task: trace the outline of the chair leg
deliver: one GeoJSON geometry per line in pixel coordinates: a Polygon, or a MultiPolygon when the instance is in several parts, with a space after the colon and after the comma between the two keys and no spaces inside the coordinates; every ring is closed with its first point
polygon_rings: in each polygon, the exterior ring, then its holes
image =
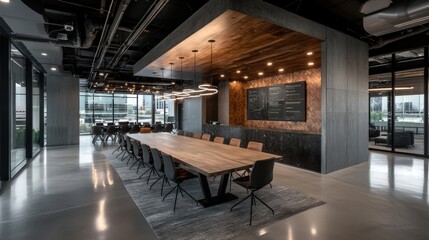
{"type": "Polygon", "coordinates": [[[252,222],[253,205],[254,199],[253,190],[251,194],[251,198],[250,213],[250,221],[249,225],[251,226],[252,222]]]}
{"type": "Polygon", "coordinates": [[[137,175],[139,170],[140,169],[141,163],[141,162],[140,160],[137,168],[136,173],[137,175]]]}
{"type": "Polygon", "coordinates": [[[179,185],[179,189],[180,189],[193,200],[197,203],[197,207],[198,205],[198,201],[193,197],[184,189],[179,185]]]}
{"type": "Polygon", "coordinates": [[[184,196],[181,188],[179,184],[179,190],[182,196],[183,199],[184,197],[184,196]]]}
{"type": "Polygon", "coordinates": [[[131,169],[135,164],[139,162],[140,161],[135,161],[131,166],[129,169],[131,170],[131,169]]]}
{"type": "Polygon", "coordinates": [[[179,185],[178,185],[176,189],[175,198],[173,212],[175,212],[176,205],[178,192],[180,188],[179,185]]]}
{"type": "Polygon", "coordinates": [[[115,151],[112,152],[112,155],[121,148],[120,147],[119,145],[115,150],[115,151]]]}
{"type": "Polygon", "coordinates": [[[152,187],[152,186],[158,182],[161,178],[162,178],[164,177],[162,176],[160,177],[154,182],[150,185],[150,191],[152,187]]]}
{"type": "Polygon", "coordinates": [[[163,193],[164,183],[167,182],[170,187],[171,185],[167,177],[165,176],[167,175],[163,175],[163,180],[161,188],[161,197],[163,193]]]}
{"type": "Polygon", "coordinates": [[[166,176],[164,175],[162,176],[163,178],[161,189],[161,197],[163,192],[164,183],[166,179],[166,176]]]}
{"type": "Polygon", "coordinates": [[[162,201],[164,201],[167,196],[177,188],[177,185],[173,188],[164,196],[162,201]]]}
{"type": "Polygon", "coordinates": [[[229,184],[230,186],[229,191],[231,192],[232,187],[233,173],[233,172],[230,173],[229,184]]]}
{"type": "Polygon", "coordinates": [[[151,170],[150,167],[149,169],[144,172],[144,173],[140,175],[139,179],[141,179],[147,172],[151,170]]]}
{"type": "Polygon", "coordinates": [[[274,210],[270,207],[263,201],[258,197],[254,194],[254,197],[257,199],[264,205],[271,210],[273,215],[274,215],[274,210]]]}
{"type": "Polygon", "coordinates": [[[121,161],[125,160],[127,152],[124,150],[121,158],[121,161]]]}
{"type": "Polygon", "coordinates": [[[133,159],[133,154],[132,156],[130,153],[129,158],[126,165],[128,165],[128,164],[131,159],[132,157],[133,159]]]}
{"type": "Polygon", "coordinates": [[[126,150],[121,149],[121,152],[115,157],[117,158],[121,155],[123,155],[125,151],[126,150]]]}
{"type": "Polygon", "coordinates": [[[151,171],[147,180],[147,184],[148,184],[151,176],[155,176],[155,173],[159,178],[160,176],[158,172],[152,164],[151,166],[149,166],[151,171]]]}
{"type": "Polygon", "coordinates": [[[232,211],[234,207],[235,207],[250,197],[252,196],[250,195],[246,196],[245,198],[241,200],[237,203],[231,207],[230,211],[232,211]]]}

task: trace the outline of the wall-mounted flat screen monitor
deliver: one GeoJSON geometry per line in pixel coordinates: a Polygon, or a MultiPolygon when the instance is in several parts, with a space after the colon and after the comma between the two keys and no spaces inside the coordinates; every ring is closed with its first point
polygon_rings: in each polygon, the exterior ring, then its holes
{"type": "Polygon", "coordinates": [[[252,120],[286,121],[306,121],[306,82],[304,81],[297,82],[258,88],[252,88],[247,90],[247,119],[252,120]]]}

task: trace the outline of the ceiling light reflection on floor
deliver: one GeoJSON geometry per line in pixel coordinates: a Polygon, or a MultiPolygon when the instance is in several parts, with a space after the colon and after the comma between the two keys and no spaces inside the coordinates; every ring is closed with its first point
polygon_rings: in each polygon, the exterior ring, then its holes
{"type": "Polygon", "coordinates": [[[96,219],[96,225],[97,231],[102,232],[107,230],[108,228],[107,221],[106,223],[105,210],[105,203],[106,199],[104,197],[99,203],[99,210],[98,215],[96,219]]]}
{"type": "Polygon", "coordinates": [[[317,233],[317,232],[316,228],[312,227],[311,228],[311,233],[314,237],[317,233]]]}

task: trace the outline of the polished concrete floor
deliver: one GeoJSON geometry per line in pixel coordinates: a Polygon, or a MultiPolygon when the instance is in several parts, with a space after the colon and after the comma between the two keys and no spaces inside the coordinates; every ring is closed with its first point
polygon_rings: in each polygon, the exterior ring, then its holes
{"type": "MultiPolygon", "coordinates": [[[[89,137],[81,137],[81,146],[73,146],[49,148],[41,153],[0,195],[0,239],[157,239],[150,227],[126,191],[120,180],[102,153],[112,151],[114,146],[91,145],[89,137]]],[[[406,156],[371,151],[368,162],[327,175],[322,175],[282,165],[275,165],[275,184],[280,184],[325,201],[325,205],[308,210],[255,231],[249,228],[249,233],[240,239],[402,239],[429,239],[429,214],[428,183],[428,160],[406,156]]]]}

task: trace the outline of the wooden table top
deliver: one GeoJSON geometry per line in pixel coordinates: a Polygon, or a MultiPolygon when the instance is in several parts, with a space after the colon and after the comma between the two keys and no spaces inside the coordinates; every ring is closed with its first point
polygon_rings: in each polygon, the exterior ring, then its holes
{"type": "Polygon", "coordinates": [[[176,161],[192,168],[200,173],[210,177],[235,171],[242,170],[252,167],[255,161],[260,160],[271,159],[269,158],[281,159],[282,156],[226,145],[184,136],[176,135],[168,133],[152,133],[138,134],[128,134],[129,137],[148,145],[174,157],[176,161]]]}

